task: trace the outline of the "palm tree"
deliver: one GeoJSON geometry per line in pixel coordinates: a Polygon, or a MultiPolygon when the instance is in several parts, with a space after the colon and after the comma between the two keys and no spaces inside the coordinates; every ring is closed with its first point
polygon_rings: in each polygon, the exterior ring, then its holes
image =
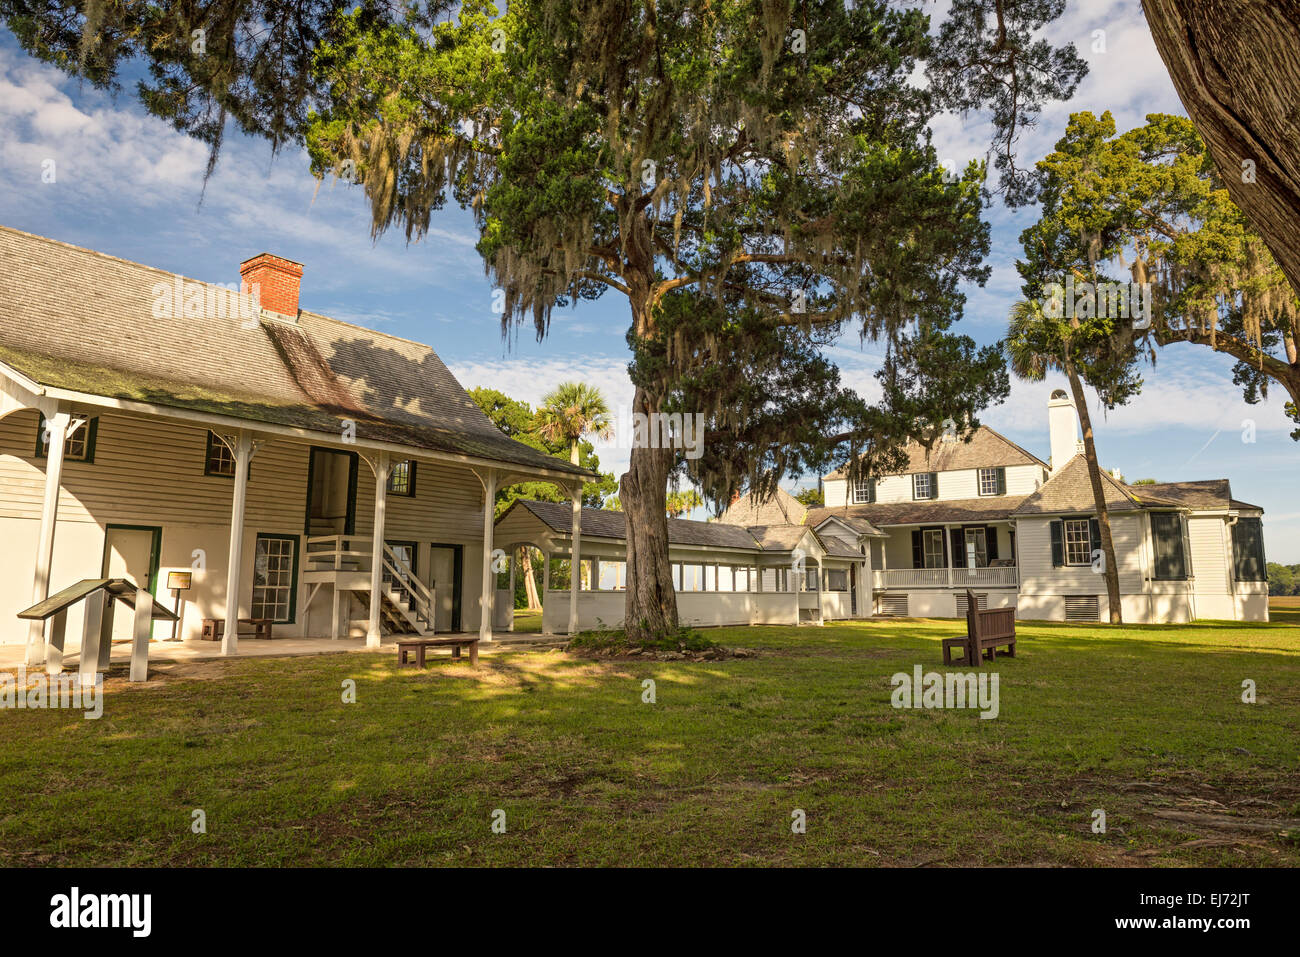
{"type": "Polygon", "coordinates": [[[567,382],[561,384],[544,396],[536,414],[537,431],[549,442],[569,444],[571,464],[577,465],[579,461],[579,443],[584,435],[592,434],[602,439],[612,438],[614,431],[608,406],[599,388],[585,383],[567,382]]]}
{"type": "Polygon", "coordinates": [[[667,513],[668,517],[675,518],[705,503],[697,490],[693,489],[669,492],[666,497],[667,513]]]}
{"type": "MultiPolygon", "coordinates": [[[[1081,379],[1069,337],[1056,337],[1048,331],[1039,303],[1019,300],[1011,308],[1004,348],[1014,375],[1029,381],[1042,381],[1049,370],[1063,372],[1069,382],[1074,406],[1080,421],[1084,444],[1084,453],[1097,515],[1104,560],[1104,575],[1107,589],[1110,623],[1122,624],[1122,615],[1117,564],[1101,474],[1095,447],[1093,430],[1081,379]]],[[[1062,464],[1054,462],[1053,467],[1060,468],[1062,464]]]]}

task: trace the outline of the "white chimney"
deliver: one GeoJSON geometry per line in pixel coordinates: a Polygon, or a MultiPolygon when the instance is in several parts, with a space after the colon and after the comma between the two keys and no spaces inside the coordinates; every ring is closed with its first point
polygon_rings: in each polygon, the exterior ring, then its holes
{"type": "Polygon", "coordinates": [[[1049,415],[1050,461],[1053,476],[1066,466],[1071,459],[1082,450],[1076,409],[1064,390],[1058,389],[1053,391],[1048,404],[1049,415]]]}

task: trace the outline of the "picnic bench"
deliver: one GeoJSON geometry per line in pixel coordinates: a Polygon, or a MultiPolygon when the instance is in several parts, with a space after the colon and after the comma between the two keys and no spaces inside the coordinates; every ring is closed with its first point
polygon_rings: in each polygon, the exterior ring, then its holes
{"type": "MultiPolygon", "coordinates": [[[[263,639],[272,639],[274,620],[262,618],[241,618],[237,620],[240,626],[238,634],[243,635],[251,634],[254,638],[263,639]]],[[[218,641],[224,636],[225,619],[204,618],[200,640],[218,641]]]]}
{"type": "Polygon", "coordinates": [[[452,659],[461,658],[461,648],[468,648],[471,666],[477,666],[479,638],[475,637],[452,637],[421,637],[399,638],[397,644],[399,659],[398,666],[426,667],[426,653],[429,648],[448,647],[452,648],[452,659]],[[411,661],[410,656],[414,652],[415,660],[411,661]]]}
{"type": "Polygon", "coordinates": [[[1014,658],[1016,645],[1015,626],[1015,606],[980,610],[976,596],[969,589],[966,594],[967,602],[967,635],[942,639],[944,665],[954,665],[953,652],[959,648],[966,664],[979,668],[981,656],[993,661],[997,653],[996,649],[1003,646],[1008,649],[1001,653],[1014,658]]]}

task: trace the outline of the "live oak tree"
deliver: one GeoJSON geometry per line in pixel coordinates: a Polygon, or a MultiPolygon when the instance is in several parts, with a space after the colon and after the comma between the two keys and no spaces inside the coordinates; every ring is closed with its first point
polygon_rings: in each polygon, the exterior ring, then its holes
{"type": "Polygon", "coordinates": [[[1204,143],[1221,183],[1265,243],[1295,292],[1300,295],[1300,94],[1300,1],[1286,0],[1143,0],[1142,5],[1155,42],[1184,106],[1204,143]]]}
{"type": "Polygon", "coordinates": [[[152,73],[138,91],[149,110],[218,148],[227,119],[276,145],[306,143],[316,172],[358,182],[370,199],[374,232],[396,227],[418,239],[448,201],[472,209],[507,335],[525,324],[544,337],[553,309],[612,292],[627,298],[635,413],[701,415],[706,432],[701,456],[652,444],[635,446],[618,496],[629,520],[626,626],[633,637],[657,637],[676,627],[676,609],[667,554],[665,491],[673,470],[685,471],[717,502],[741,483],[770,491],[782,474],[835,461],[878,471],[892,466],[905,437],[931,441],[947,422],[974,424],[977,411],[1007,394],[999,354],[951,330],[962,311],[961,283],[985,279],[984,163],[934,154],[927,123],[942,110],[991,109],[1000,192],[1020,203],[1035,175],[1015,167],[1014,145],[1045,99],[1068,98],[1085,69],[1071,46],[1054,48],[1034,37],[1064,9],[1064,0],[957,0],[936,32],[916,5],[822,0],[514,1],[502,16],[481,0],[450,4],[344,3],[297,0],[214,0],[209,5],[0,0],[0,11],[26,49],[104,86],[114,83],[120,62],[139,55],[152,73]],[[884,353],[873,402],[844,387],[822,351],[847,331],[884,353]]]}

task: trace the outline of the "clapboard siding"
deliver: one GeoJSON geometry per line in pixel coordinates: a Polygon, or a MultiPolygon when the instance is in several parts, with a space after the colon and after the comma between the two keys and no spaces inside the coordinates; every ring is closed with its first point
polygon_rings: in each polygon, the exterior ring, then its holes
{"type": "MultiPolygon", "coordinates": [[[[204,475],[207,429],[173,421],[114,413],[100,414],[94,463],[65,461],[59,515],[61,522],[146,524],[229,525],[233,479],[204,475]]],[[[423,461],[417,465],[416,497],[389,496],[386,538],[462,542],[482,540],[483,489],[468,468],[423,461]]],[[[272,437],[261,441],[250,471],[246,524],[251,527],[300,533],[304,527],[310,444],[272,437]]],[[[27,409],[0,420],[0,517],[39,519],[44,490],[44,461],[35,457],[38,413],[27,409]]],[[[365,462],[359,464],[356,525],[357,535],[368,535],[373,528],[375,479],[365,462]]]]}
{"type": "MultiPolygon", "coordinates": [[[[938,472],[939,495],[936,501],[979,498],[978,469],[962,469],[938,472]]],[[[1011,496],[1029,495],[1044,482],[1044,470],[1038,465],[1006,466],[1006,495],[1011,496]]],[[[913,500],[912,475],[885,476],[876,481],[876,503],[909,502],[913,500]]],[[[826,507],[837,507],[845,505],[848,492],[847,480],[831,479],[822,483],[826,507]]]]}
{"type": "MultiPolygon", "coordinates": [[[[207,430],[183,423],[114,413],[100,415],[93,463],[65,461],[60,502],[60,521],[76,522],[150,524],[229,524],[233,479],[204,475],[207,430]]],[[[248,489],[247,524],[288,529],[301,529],[306,503],[307,446],[280,440],[265,441],[254,458],[248,489]]],[[[44,460],[34,457],[39,415],[28,409],[0,420],[0,480],[6,492],[0,499],[0,517],[39,519],[44,487],[44,460]]]]}
{"type": "MultiPolygon", "coordinates": [[[[1104,577],[1087,566],[1053,567],[1050,534],[1050,520],[1022,518],[1017,522],[1018,538],[1017,545],[1020,570],[1020,591],[1027,594],[1104,594],[1106,590],[1104,577]]],[[[1137,593],[1143,590],[1142,527],[1140,517],[1130,514],[1111,514],[1112,536],[1119,568],[1120,589],[1122,593],[1137,593]]]]}

